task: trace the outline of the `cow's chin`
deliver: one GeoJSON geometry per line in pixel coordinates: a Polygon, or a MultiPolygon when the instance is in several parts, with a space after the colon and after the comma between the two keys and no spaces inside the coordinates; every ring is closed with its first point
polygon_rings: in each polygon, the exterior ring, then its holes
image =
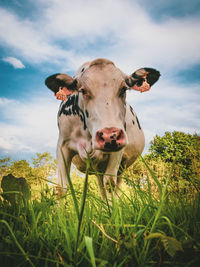
{"type": "Polygon", "coordinates": [[[121,146],[120,148],[112,149],[113,150],[106,149],[100,150],[104,153],[108,153],[117,152],[121,150],[122,148],[121,146]]]}
{"type": "Polygon", "coordinates": [[[102,151],[104,153],[108,153],[117,152],[124,148],[126,146],[124,145],[119,147],[110,145],[103,148],[101,148],[97,146],[96,145],[94,149],[98,151],[102,151]]]}

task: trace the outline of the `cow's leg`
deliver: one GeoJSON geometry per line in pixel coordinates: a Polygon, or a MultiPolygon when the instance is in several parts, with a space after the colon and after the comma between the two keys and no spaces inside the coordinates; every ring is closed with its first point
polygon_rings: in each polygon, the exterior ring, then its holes
{"type": "MultiPolygon", "coordinates": [[[[103,180],[104,184],[104,188],[105,187],[107,192],[110,193],[111,193],[112,190],[115,196],[116,196],[118,180],[117,174],[121,163],[123,152],[123,150],[119,150],[121,151],[111,153],[110,156],[106,170],[103,180]]],[[[108,194],[108,198],[110,198],[112,196],[108,194]]]]}
{"type": "Polygon", "coordinates": [[[103,200],[105,200],[106,199],[105,190],[103,182],[103,175],[98,174],[97,179],[100,193],[103,200]]]}
{"type": "Polygon", "coordinates": [[[69,175],[70,171],[72,156],[71,152],[68,148],[64,142],[58,142],[57,149],[57,156],[58,174],[58,184],[57,191],[59,195],[60,195],[64,194],[67,190],[68,181],[67,180],[67,172],[69,175]]]}
{"type": "Polygon", "coordinates": [[[116,192],[116,194],[121,185],[122,181],[122,174],[124,171],[124,169],[127,169],[127,166],[125,158],[121,160],[121,162],[118,172],[117,179],[116,192]]]}

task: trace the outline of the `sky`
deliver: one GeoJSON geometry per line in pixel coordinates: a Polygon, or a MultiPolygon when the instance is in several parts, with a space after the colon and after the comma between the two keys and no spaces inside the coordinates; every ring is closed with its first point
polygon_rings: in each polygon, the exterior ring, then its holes
{"type": "Polygon", "coordinates": [[[34,156],[36,152],[42,153],[48,151],[55,155],[58,132],[56,118],[60,101],[56,100],[52,92],[45,87],[44,82],[45,78],[55,73],[63,72],[73,76],[80,65],[99,57],[112,60],[123,72],[130,74],[142,67],[152,67],[160,71],[161,75],[160,80],[154,85],[150,91],[142,94],[135,91],[128,91],[127,100],[133,107],[137,114],[144,132],[146,140],[145,152],[147,152],[150,142],[156,134],[163,135],[167,131],[181,131],[192,134],[200,134],[200,0],[159,0],[155,1],[143,0],[81,0],[0,0],[0,144],[0,157],[10,157],[14,159],[29,159],[34,156]]]}

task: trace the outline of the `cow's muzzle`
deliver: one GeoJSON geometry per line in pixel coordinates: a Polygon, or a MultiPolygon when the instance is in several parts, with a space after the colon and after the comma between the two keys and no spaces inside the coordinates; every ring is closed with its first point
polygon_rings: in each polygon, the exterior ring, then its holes
{"type": "Polygon", "coordinates": [[[126,138],[123,130],[113,127],[109,128],[103,128],[103,129],[96,132],[95,145],[95,149],[98,149],[107,152],[112,152],[117,151],[123,148],[126,144],[126,138]]]}

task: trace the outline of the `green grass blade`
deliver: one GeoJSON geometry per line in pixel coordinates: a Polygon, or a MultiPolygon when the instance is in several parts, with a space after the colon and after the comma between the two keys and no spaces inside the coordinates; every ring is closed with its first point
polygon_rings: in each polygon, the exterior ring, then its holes
{"type": "Polygon", "coordinates": [[[76,213],[77,215],[78,220],[79,218],[79,214],[78,201],[76,197],[75,192],[73,185],[71,181],[71,179],[67,164],[66,163],[63,153],[62,154],[62,155],[65,166],[67,177],[68,182],[72,196],[75,208],[76,213]]]}
{"type": "Polygon", "coordinates": [[[162,216],[161,218],[165,220],[167,223],[170,229],[173,236],[174,238],[175,236],[175,234],[173,229],[172,224],[170,220],[167,216],[162,216]]]}
{"type": "Polygon", "coordinates": [[[150,174],[157,185],[158,186],[159,194],[160,199],[162,195],[162,186],[158,179],[157,178],[155,174],[150,168],[142,156],[140,156],[142,160],[142,161],[145,165],[150,174]]]}
{"type": "Polygon", "coordinates": [[[95,258],[93,247],[92,242],[92,238],[87,236],[85,236],[85,242],[88,253],[90,257],[92,266],[95,267],[96,267],[95,258]]]}
{"type": "Polygon", "coordinates": [[[76,249],[76,253],[77,251],[79,238],[80,234],[80,230],[83,216],[85,204],[87,193],[88,179],[88,175],[90,166],[90,162],[87,158],[86,169],[85,180],[84,185],[82,199],[80,212],[79,217],[78,229],[77,234],[76,249]]]}
{"type": "Polygon", "coordinates": [[[0,220],[0,222],[6,225],[14,241],[21,252],[24,256],[26,260],[30,263],[31,266],[35,266],[34,265],[24,250],[21,246],[19,242],[17,240],[10,226],[7,222],[8,221],[2,220],[0,220]]]}
{"type": "Polygon", "coordinates": [[[93,174],[97,176],[101,184],[105,198],[106,203],[108,208],[109,216],[111,216],[111,210],[107,196],[105,187],[104,186],[99,176],[103,174],[99,172],[98,172],[96,168],[93,163],[92,159],[88,156],[88,158],[90,165],[92,168],[94,173],[93,174]]]}

